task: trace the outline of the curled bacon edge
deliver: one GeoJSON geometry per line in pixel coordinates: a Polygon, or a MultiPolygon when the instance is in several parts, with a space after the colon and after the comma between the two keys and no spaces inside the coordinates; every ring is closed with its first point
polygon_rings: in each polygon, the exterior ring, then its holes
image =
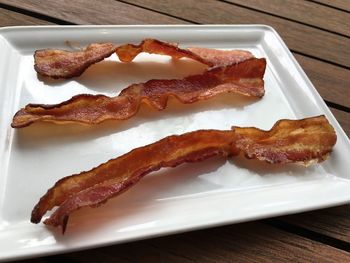
{"type": "Polygon", "coordinates": [[[238,155],[241,151],[248,159],[256,159],[274,164],[280,164],[293,163],[302,164],[306,166],[316,162],[324,161],[328,156],[336,142],[337,137],[333,128],[324,115],[300,120],[279,120],[268,132],[254,127],[234,127],[230,130],[200,130],[178,135],[170,136],[156,142],[133,150],[117,158],[111,160],[91,170],[63,178],[47,191],[32,211],[31,222],[39,223],[46,212],[57,206],[59,207],[43,223],[52,226],[62,226],[63,234],[66,229],[69,215],[74,211],[87,206],[96,207],[104,203],[109,199],[122,193],[134,185],[143,177],[151,172],[156,171],[164,167],[174,167],[187,162],[198,162],[214,156],[228,157],[238,155]]]}
{"type": "Polygon", "coordinates": [[[102,95],[93,95],[83,94],[77,95],[66,101],[59,104],[50,105],[40,104],[29,104],[17,112],[14,117],[11,126],[14,128],[20,128],[28,126],[35,122],[52,122],[60,124],[70,122],[88,124],[98,124],[108,120],[125,120],[130,118],[136,114],[142,102],[158,110],[165,110],[169,97],[173,96],[182,103],[188,104],[211,98],[219,94],[227,93],[231,92],[243,95],[261,98],[265,94],[263,78],[266,66],[266,59],[252,58],[239,63],[213,68],[201,74],[190,76],[183,79],[163,80],[151,80],[144,83],[137,84],[133,84],[121,91],[119,95],[114,97],[110,97],[102,95]]]}
{"type": "Polygon", "coordinates": [[[223,66],[240,62],[253,57],[249,51],[237,50],[219,50],[195,47],[186,49],[181,49],[175,44],[164,42],[154,39],[144,39],[139,45],[127,44],[119,46],[112,43],[97,43],[91,44],[81,51],[70,51],[55,49],[49,49],[37,50],[34,55],[35,64],[33,68],[41,75],[57,79],[60,78],[70,78],[79,76],[89,67],[93,64],[99,62],[116,52],[121,62],[131,62],[139,53],[144,52],[153,54],[166,55],[170,56],[175,59],[186,58],[193,59],[210,67],[223,66]]]}

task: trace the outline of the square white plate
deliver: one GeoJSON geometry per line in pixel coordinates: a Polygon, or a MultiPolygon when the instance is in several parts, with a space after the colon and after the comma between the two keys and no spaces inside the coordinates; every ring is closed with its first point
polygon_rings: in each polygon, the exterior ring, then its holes
{"type": "Polygon", "coordinates": [[[0,30],[0,254],[2,260],[42,255],[123,242],[155,236],[303,211],[350,202],[350,166],[347,158],[350,154],[349,140],[281,39],[272,28],[260,25],[240,26],[220,26],[122,26],[22,27],[4,28],[0,30]],[[33,53],[36,49],[49,48],[69,48],[65,41],[83,46],[95,42],[138,43],[145,37],[180,43],[181,47],[196,46],[224,49],[244,49],[252,51],[256,57],[266,57],[268,65],[264,79],[266,94],[261,100],[253,100],[230,94],[190,105],[181,105],[173,101],[165,111],[159,113],[144,106],[135,117],[123,122],[110,122],[92,127],[73,125],[38,124],[19,130],[12,129],[10,125],[13,114],[27,103],[58,103],[80,93],[115,95],[129,84],[144,81],[153,78],[179,78],[201,72],[205,66],[190,60],[173,61],[165,56],[142,54],[131,64],[119,63],[115,56],[88,69],[81,77],[63,81],[57,81],[38,78],[33,68],[33,53]],[[65,235],[47,228],[42,224],[34,225],[29,222],[31,210],[40,197],[61,177],[86,170],[137,147],[150,143],[171,134],[178,134],[199,129],[229,129],[232,125],[251,126],[268,129],[280,118],[302,118],[321,114],[325,114],[336,130],[338,138],[334,151],[325,163],[307,168],[294,165],[276,166],[238,158],[228,161],[218,158],[195,164],[186,164],[173,169],[166,169],[148,176],[126,193],[96,209],[83,209],[72,215],[65,235]]]}

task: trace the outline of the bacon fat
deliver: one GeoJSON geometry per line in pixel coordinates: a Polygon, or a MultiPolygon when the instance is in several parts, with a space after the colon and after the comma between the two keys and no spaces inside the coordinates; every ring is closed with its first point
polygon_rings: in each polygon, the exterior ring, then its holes
{"type": "Polygon", "coordinates": [[[82,94],[73,97],[69,100],[56,105],[29,104],[17,112],[14,117],[11,126],[14,128],[19,128],[27,126],[35,122],[48,122],[61,123],[72,122],[90,124],[97,124],[107,120],[123,120],[128,119],[136,114],[142,102],[147,104],[158,110],[162,110],[166,108],[169,96],[173,96],[182,103],[187,104],[202,100],[208,99],[218,94],[233,92],[247,96],[262,97],[264,94],[264,84],[263,77],[266,67],[266,63],[265,59],[260,59],[252,58],[236,64],[227,65],[210,69],[202,74],[190,76],[183,79],[163,80],[152,80],[139,84],[134,84],[121,91],[119,95],[115,97],[109,97],[102,95],[94,95],[82,94]]]}
{"type": "Polygon", "coordinates": [[[122,62],[131,62],[139,53],[144,52],[153,54],[168,55],[175,59],[186,58],[193,59],[210,67],[217,66],[222,66],[240,62],[253,57],[249,51],[235,50],[219,50],[204,48],[197,48],[181,49],[176,44],[172,44],[154,39],[144,39],[139,45],[127,44],[119,46],[112,43],[97,43],[91,44],[81,51],[70,51],[55,49],[46,49],[36,51],[34,55],[35,64],[34,69],[41,75],[57,79],[60,78],[68,78],[80,76],[88,67],[110,56],[115,52],[122,62]]]}
{"type": "Polygon", "coordinates": [[[120,194],[134,185],[144,176],[151,172],[166,167],[174,167],[187,162],[198,162],[217,155],[226,157],[238,155],[241,151],[247,158],[253,158],[271,163],[297,163],[307,165],[325,160],[336,142],[336,136],[335,131],[324,116],[296,120],[280,120],[268,132],[252,127],[245,128],[235,127],[228,131],[212,130],[199,130],[180,135],[170,136],[152,144],[135,149],[117,158],[111,160],[89,171],[66,177],[58,181],[40,200],[33,210],[31,219],[32,223],[38,223],[46,212],[58,206],[52,215],[43,222],[52,226],[61,226],[64,233],[70,213],[86,206],[95,207],[120,194]]]}

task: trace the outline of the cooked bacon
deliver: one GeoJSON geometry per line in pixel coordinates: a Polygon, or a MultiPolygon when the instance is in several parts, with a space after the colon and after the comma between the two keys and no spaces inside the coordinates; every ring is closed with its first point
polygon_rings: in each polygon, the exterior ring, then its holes
{"type": "Polygon", "coordinates": [[[233,64],[238,63],[253,57],[253,56],[250,52],[242,50],[221,50],[213,49],[198,47],[189,47],[191,48],[186,49],[199,57],[203,60],[207,62],[203,63],[206,64],[210,66],[220,66],[233,64]]]}
{"type": "Polygon", "coordinates": [[[11,125],[15,128],[19,128],[27,126],[35,122],[51,122],[60,123],[71,122],[91,124],[97,124],[107,120],[123,120],[128,119],[137,113],[140,105],[143,102],[158,110],[162,110],[166,108],[169,96],[173,96],[183,103],[187,104],[202,100],[208,99],[218,94],[232,92],[247,96],[262,97],[264,94],[264,87],[263,76],[265,71],[266,63],[265,59],[259,59],[253,58],[237,64],[232,64],[211,69],[202,74],[190,76],[180,80],[151,80],[144,83],[131,85],[125,89],[116,97],[109,97],[102,95],[90,95],[84,94],[75,96],[67,101],[54,105],[30,104],[18,111],[14,117],[11,125]]]}
{"type": "Polygon", "coordinates": [[[236,147],[242,151],[248,159],[256,159],[270,163],[300,163],[307,166],[316,162],[321,162],[326,159],[336,141],[336,133],[323,114],[322,116],[303,119],[301,120],[279,120],[269,132],[252,127],[250,128],[232,127],[239,138],[236,143],[236,147]]]}
{"type": "Polygon", "coordinates": [[[116,48],[115,44],[109,43],[104,43],[98,44],[89,44],[84,50],[72,52],[63,50],[53,49],[48,49],[40,50],[36,51],[34,55],[35,63],[34,67],[37,72],[41,75],[46,76],[57,79],[60,78],[69,78],[81,75],[87,68],[93,64],[98,62],[110,56],[115,52],[116,48]]]}
{"type": "Polygon", "coordinates": [[[231,50],[227,51],[203,48],[199,48],[179,49],[177,45],[168,43],[153,39],[145,39],[138,45],[128,44],[117,46],[111,43],[101,43],[91,44],[81,51],[68,51],[56,49],[46,49],[36,51],[34,55],[35,63],[34,69],[41,75],[53,78],[68,78],[80,76],[89,66],[100,61],[116,52],[119,58],[123,62],[131,62],[139,53],[144,52],[153,54],[168,55],[175,59],[186,58],[193,59],[210,67],[217,66],[223,66],[240,62],[253,57],[251,53],[247,51],[237,50],[231,50]]]}
{"type": "Polygon", "coordinates": [[[144,176],[151,172],[166,167],[174,167],[187,162],[198,162],[217,155],[226,157],[236,155],[241,152],[249,158],[253,158],[271,163],[299,163],[307,165],[325,160],[336,142],[336,136],[335,131],[324,116],[298,120],[280,120],[268,132],[252,127],[246,128],[234,127],[230,130],[225,131],[215,130],[201,130],[179,135],[170,136],[152,144],[135,149],[115,159],[109,161],[89,171],[66,177],[58,181],[40,200],[33,210],[31,219],[32,223],[38,223],[46,212],[57,206],[59,206],[50,217],[43,222],[52,226],[61,226],[64,233],[70,213],[83,207],[90,206],[95,207],[120,194],[134,185],[144,176]]]}

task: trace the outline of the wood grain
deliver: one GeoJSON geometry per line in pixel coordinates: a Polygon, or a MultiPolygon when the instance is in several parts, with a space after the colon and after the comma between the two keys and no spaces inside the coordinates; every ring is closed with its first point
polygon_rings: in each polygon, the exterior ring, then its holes
{"type": "Polygon", "coordinates": [[[105,0],[97,2],[93,0],[77,0],[73,1],[67,0],[59,0],[55,1],[37,0],[24,1],[16,0],[1,0],[0,3],[6,4],[27,10],[35,12],[74,23],[79,24],[142,24],[146,23],[159,24],[173,24],[186,23],[186,22],[154,12],[146,10],[142,8],[131,6],[127,4],[112,0],[105,0]]]}
{"type": "Polygon", "coordinates": [[[62,262],[94,262],[98,261],[107,262],[182,262],[186,263],[195,262],[215,263],[220,262],[327,262],[350,262],[350,253],[331,247],[327,245],[298,236],[261,223],[246,223],[223,227],[152,239],[126,244],[112,246],[86,251],[70,253],[56,257],[47,257],[48,262],[53,258],[62,262]]]}
{"type": "MultiPolygon", "coordinates": [[[[350,139],[350,113],[343,111],[332,108],[330,108],[333,114],[345,132],[350,139]]],[[[349,219],[349,223],[350,225],[350,221],[349,219]]]]}
{"type": "Polygon", "coordinates": [[[350,14],[336,9],[303,0],[283,0],[283,2],[280,0],[247,0],[243,1],[239,0],[226,0],[229,2],[262,11],[272,14],[304,23],[334,32],[348,36],[350,36],[350,14]]]}
{"type": "Polygon", "coordinates": [[[343,205],[345,206],[340,206],[311,212],[294,215],[287,216],[280,218],[283,222],[288,222],[289,224],[296,225],[303,228],[311,230],[315,232],[341,240],[350,243],[350,205],[343,205]]]}
{"type": "Polygon", "coordinates": [[[206,24],[265,24],[273,26],[283,38],[286,42],[289,48],[295,51],[348,67],[350,67],[350,39],[345,37],[308,26],[245,8],[235,5],[213,0],[202,0],[200,4],[195,0],[180,0],[176,1],[176,8],[174,8],[173,0],[165,0],[161,1],[155,0],[125,0],[125,2],[135,4],[175,16],[199,23],[206,24]],[[209,16],[207,10],[212,10],[209,16]]]}
{"type": "Polygon", "coordinates": [[[295,57],[320,94],[324,99],[350,108],[350,77],[349,70],[315,59],[304,56],[298,54],[294,54],[295,57]]]}
{"type": "Polygon", "coordinates": [[[312,1],[324,4],[338,8],[346,11],[350,12],[350,1],[348,0],[314,0],[312,1]]]}
{"type": "Polygon", "coordinates": [[[48,25],[52,24],[52,23],[42,20],[26,15],[15,12],[1,8],[0,9],[0,27],[11,26],[34,25],[48,25]]]}
{"type": "MultiPolygon", "coordinates": [[[[90,262],[99,262],[104,263],[113,262],[124,263],[131,262],[124,259],[118,254],[120,253],[112,253],[107,251],[109,251],[109,247],[106,247],[102,248],[89,250],[85,250],[80,252],[71,253],[60,255],[48,257],[44,258],[49,262],[72,262],[76,263],[83,262],[81,263],[90,262]]],[[[133,255],[137,255],[136,251],[133,255]]],[[[115,245],[114,248],[116,247],[115,245]]]]}
{"type": "Polygon", "coordinates": [[[184,236],[182,242],[167,241],[166,239],[161,242],[162,249],[176,253],[183,252],[188,257],[199,262],[224,262],[228,259],[233,259],[238,262],[304,262],[308,261],[317,262],[330,262],[340,260],[347,260],[348,253],[342,254],[341,258],[337,259],[339,250],[335,251],[330,247],[268,226],[257,223],[249,223],[236,225],[229,227],[197,232],[184,236]],[[326,260],[326,255],[330,256],[326,260]]]}

